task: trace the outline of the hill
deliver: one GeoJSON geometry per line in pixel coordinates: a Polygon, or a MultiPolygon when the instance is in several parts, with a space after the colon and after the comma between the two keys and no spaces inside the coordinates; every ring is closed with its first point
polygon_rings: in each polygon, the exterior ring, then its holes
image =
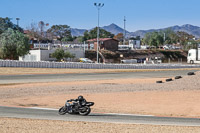
{"type": "Polygon", "coordinates": [[[131,36],[139,36],[143,37],[146,33],[155,31],[159,31],[164,30],[169,28],[176,32],[179,31],[183,31],[195,36],[196,38],[200,38],[200,27],[191,25],[189,24],[184,24],[186,25],[178,26],[178,25],[165,28],[157,29],[143,30],[139,30],[135,32],[131,32],[131,36]]]}
{"type": "MultiPolygon", "coordinates": [[[[126,30],[126,35],[127,37],[134,36],[139,36],[144,37],[145,34],[149,32],[158,31],[164,30],[169,28],[176,32],[179,31],[183,31],[195,36],[196,38],[200,38],[200,27],[191,25],[189,24],[184,24],[186,25],[179,26],[177,25],[169,27],[158,29],[142,30],[134,31],[136,32],[131,32],[126,30]]],[[[112,33],[116,35],[116,34],[120,33],[124,33],[124,29],[117,25],[113,23],[111,24],[110,25],[101,27],[103,29],[112,33]]],[[[83,35],[86,30],[87,29],[83,29],[71,28],[71,32],[73,36],[83,36],[83,35]]],[[[90,28],[89,30],[91,30],[90,28]]]]}

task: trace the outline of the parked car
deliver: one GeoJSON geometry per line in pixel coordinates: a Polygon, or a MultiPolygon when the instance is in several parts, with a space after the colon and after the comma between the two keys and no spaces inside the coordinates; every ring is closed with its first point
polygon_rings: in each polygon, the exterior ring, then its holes
{"type": "Polygon", "coordinates": [[[80,58],[79,61],[85,63],[95,63],[93,61],[87,58],[80,58]]]}
{"type": "Polygon", "coordinates": [[[153,59],[155,64],[161,64],[162,63],[162,59],[160,57],[156,57],[153,59]]]}
{"type": "Polygon", "coordinates": [[[131,64],[136,64],[137,63],[137,59],[125,59],[120,61],[122,62],[120,63],[131,64]]]}
{"type": "Polygon", "coordinates": [[[137,63],[145,63],[143,62],[147,59],[145,58],[138,58],[137,61],[137,63]]]}
{"type": "Polygon", "coordinates": [[[164,50],[169,50],[170,49],[169,46],[165,45],[163,47],[164,50]]]}

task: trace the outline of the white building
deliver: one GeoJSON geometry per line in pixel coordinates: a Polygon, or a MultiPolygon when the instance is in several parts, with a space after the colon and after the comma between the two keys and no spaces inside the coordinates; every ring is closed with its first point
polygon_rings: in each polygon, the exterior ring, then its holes
{"type": "Polygon", "coordinates": [[[52,44],[44,43],[34,43],[33,46],[33,48],[41,48],[48,49],[48,47],[52,44]]]}
{"type": "Polygon", "coordinates": [[[51,54],[56,50],[31,50],[28,52],[30,53],[22,57],[19,57],[19,60],[22,61],[55,61],[56,59],[51,57],[51,54]]]}
{"type": "Polygon", "coordinates": [[[141,41],[139,40],[129,40],[129,46],[131,50],[136,49],[140,49],[141,47],[141,41]]]}
{"type": "Polygon", "coordinates": [[[118,45],[118,50],[130,50],[130,49],[129,45],[118,45]]]}
{"type": "MultiPolygon", "coordinates": [[[[49,50],[31,50],[28,52],[30,53],[22,57],[19,57],[19,60],[22,61],[56,61],[56,59],[51,56],[53,52],[57,49],[53,49],[49,50]]],[[[75,59],[83,58],[85,57],[84,50],[78,49],[67,49],[66,51],[70,52],[70,53],[75,55],[75,59]]]]}

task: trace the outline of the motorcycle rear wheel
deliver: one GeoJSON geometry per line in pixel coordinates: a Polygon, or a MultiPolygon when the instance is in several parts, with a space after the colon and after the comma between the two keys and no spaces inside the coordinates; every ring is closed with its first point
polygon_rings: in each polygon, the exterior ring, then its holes
{"type": "Polygon", "coordinates": [[[88,115],[91,111],[91,108],[90,107],[86,107],[86,110],[82,111],[83,110],[79,111],[79,114],[84,116],[88,115]]]}
{"type": "Polygon", "coordinates": [[[60,108],[58,112],[60,115],[63,115],[67,113],[67,110],[64,106],[60,108]]]}

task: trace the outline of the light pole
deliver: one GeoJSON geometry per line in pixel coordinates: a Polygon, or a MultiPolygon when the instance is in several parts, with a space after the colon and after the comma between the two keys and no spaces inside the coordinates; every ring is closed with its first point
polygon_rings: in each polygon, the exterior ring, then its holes
{"type": "Polygon", "coordinates": [[[97,3],[99,4],[95,3],[94,2],[94,6],[96,6],[98,11],[98,21],[97,34],[97,64],[99,62],[98,60],[98,56],[99,42],[99,14],[100,10],[104,5],[104,3],[97,3]]]}
{"type": "Polygon", "coordinates": [[[166,33],[164,31],[164,45],[165,43],[166,37],[166,33]]]}
{"type": "Polygon", "coordinates": [[[124,32],[123,45],[125,45],[126,37],[126,29],[125,31],[126,25],[126,19],[124,15],[124,32]]]}
{"type": "Polygon", "coordinates": [[[17,26],[19,27],[19,22],[20,18],[16,18],[17,22],[17,26]]]}

